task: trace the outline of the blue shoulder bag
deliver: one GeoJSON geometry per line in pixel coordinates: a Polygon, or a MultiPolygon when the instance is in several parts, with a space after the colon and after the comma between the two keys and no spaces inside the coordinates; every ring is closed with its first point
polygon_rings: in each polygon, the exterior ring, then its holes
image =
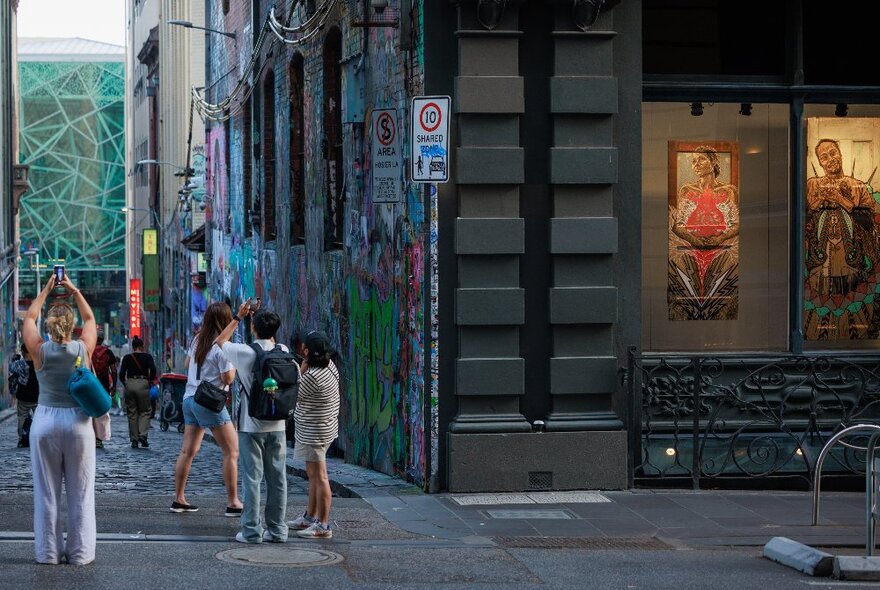
{"type": "MultiPolygon", "coordinates": [[[[88,367],[82,367],[82,349],[80,354],[77,358],[76,367],[68,382],[68,389],[70,394],[85,413],[91,417],[96,418],[108,413],[110,409],[112,400],[92,370],[88,367]]],[[[83,343],[79,342],[81,347],[86,348],[83,343]]]]}

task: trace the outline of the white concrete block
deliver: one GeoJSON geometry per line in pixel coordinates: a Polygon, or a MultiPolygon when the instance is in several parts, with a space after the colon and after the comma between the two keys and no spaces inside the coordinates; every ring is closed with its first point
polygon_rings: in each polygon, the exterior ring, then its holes
{"type": "Polygon", "coordinates": [[[812,576],[829,576],[832,572],[834,557],[831,555],[785,537],[774,537],[764,547],[763,553],[764,557],[812,576]]]}

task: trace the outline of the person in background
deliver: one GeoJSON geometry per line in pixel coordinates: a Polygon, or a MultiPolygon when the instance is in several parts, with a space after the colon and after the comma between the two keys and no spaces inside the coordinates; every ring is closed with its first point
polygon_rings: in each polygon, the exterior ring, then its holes
{"type": "MultiPolygon", "coordinates": [[[[253,370],[257,357],[255,350],[249,345],[229,342],[242,319],[253,313],[250,330],[255,337],[254,343],[267,352],[276,348],[275,336],[281,324],[280,316],[270,310],[257,310],[246,302],[239,309],[215,341],[221,348],[235,368],[242,387],[242,395],[237,407],[237,427],[241,452],[244,505],[240,531],[236,536],[236,540],[243,543],[259,543],[263,541],[282,543],[288,539],[288,527],[285,521],[287,500],[285,420],[263,420],[252,418],[248,411],[248,397],[253,385],[253,370]],[[260,504],[260,486],[265,475],[267,492],[264,525],[261,525],[260,504]]],[[[286,346],[280,345],[285,352],[290,351],[286,346]]]]}
{"type": "MultiPolygon", "coordinates": [[[[97,340],[97,345],[92,356],[92,367],[95,374],[98,379],[111,399],[111,408],[112,410],[113,391],[115,387],[114,378],[116,371],[118,360],[109,347],[104,345],[104,337],[99,333],[97,340]]],[[[96,438],[96,448],[103,448],[103,441],[96,438]]]]}
{"type": "Polygon", "coordinates": [[[33,361],[26,344],[22,342],[21,349],[22,356],[11,364],[10,369],[13,378],[9,383],[15,385],[11,392],[13,396],[13,402],[17,410],[19,440],[17,444],[18,448],[29,447],[29,432],[28,419],[32,420],[38,403],[39,385],[33,361]]]}
{"type": "Polygon", "coordinates": [[[49,294],[57,284],[54,274],[27,311],[22,328],[23,341],[32,356],[40,388],[40,397],[31,428],[31,457],[34,492],[34,545],[36,562],[46,564],[60,564],[65,558],[70,565],[85,565],[95,561],[96,543],[95,493],[95,434],[92,419],[81,409],[68,391],[68,381],[78,365],[87,366],[97,338],[95,316],[84,296],[66,276],[60,283],[74,298],[82,323],[81,339],[76,341],[72,339],[75,323],[73,309],[66,303],[53,305],[45,315],[49,339],[45,343],[35,323],[49,294]],[[67,533],[65,538],[62,517],[62,487],[66,492],[67,533]]]}
{"type": "Polygon", "coordinates": [[[287,524],[296,530],[299,537],[313,539],[324,539],[333,537],[329,521],[332,495],[326,469],[326,453],[331,443],[337,438],[340,403],[338,370],[330,357],[330,340],[324,332],[311,331],[304,338],[304,360],[301,366],[301,376],[295,413],[295,440],[294,457],[305,461],[309,483],[308,506],[303,515],[287,524]]]}
{"type": "Polygon", "coordinates": [[[187,502],[185,495],[185,490],[192,462],[200,449],[205,429],[209,429],[223,452],[223,463],[222,472],[227,495],[226,517],[241,517],[243,505],[238,496],[237,490],[239,447],[236,433],[226,406],[219,412],[214,412],[196,403],[194,397],[200,381],[205,380],[220,388],[227,388],[235,378],[235,369],[215,341],[232,319],[231,309],[226,303],[216,302],[208,306],[204,318],[202,328],[192,343],[185,361],[188,377],[183,400],[183,410],[185,426],[183,444],[175,467],[175,498],[169,510],[176,513],[197,511],[198,507],[187,502]]]}
{"type": "Polygon", "coordinates": [[[149,448],[148,435],[152,410],[150,399],[150,387],[156,378],[156,368],[153,356],[144,351],[144,341],[136,336],[132,341],[133,352],[122,359],[119,375],[119,381],[124,385],[126,410],[128,415],[129,433],[132,448],[149,448]]]}

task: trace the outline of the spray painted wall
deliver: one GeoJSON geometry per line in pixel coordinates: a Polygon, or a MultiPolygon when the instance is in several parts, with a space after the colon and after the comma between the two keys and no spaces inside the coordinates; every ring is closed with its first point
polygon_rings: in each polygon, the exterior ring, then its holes
{"type": "MultiPolygon", "coordinates": [[[[407,130],[409,99],[421,92],[423,67],[421,3],[413,5],[411,32],[402,40],[400,27],[359,28],[351,25],[363,18],[361,2],[337,2],[323,31],[338,27],[342,37],[342,110],[343,124],[342,152],[344,208],[341,247],[325,250],[325,211],[329,190],[324,121],[323,34],[297,48],[275,46],[265,68],[250,82],[256,90],[250,108],[255,122],[249,134],[243,111],[224,123],[212,123],[207,136],[208,203],[211,230],[208,284],[213,298],[237,303],[254,294],[283,317],[279,340],[287,343],[302,329],[324,329],[339,354],[343,402],[339,446],[348,460],[425,485],[432,430],[426,431],[426,343],[430,341],[430,321],[425,321],[425,258],[430,255],[430,227],[425,208],[425,193],[417,185],[403,184],[399,203],[374,203],[370,185],[371,126],[373,109],[397,109],[397,130],[407,130]],[[303,107],[305,208],[305,240],[292,239],[289,220],[295,205],[291,203],[290,64],[297,52],[301,55],[304,80],[303,107]],[[277,238],[264,244],[259,229],[247,233],[244,186],[249,164],[255,204],[260,202],[268,179],[275,184],[277,238]],[[263,77],[269,70],[274,77],[274,175],[266,176],[259,143],[269,131],[261,118],[263,77]],[[363,84],[363,104],[356,113],[345,95],[353,84],[363,84]]],[[[211,0],[209,16],[212,28],[238,32],[239,42],[213,41],[209,49],[208,99],[214,102],[228,95],[237,81],[236,72],[221,79],[233,65],[247,63],[254,35],[250,1],[232,0],[226,13],[221,0],[211,0]]],[[[279,18],[287,18],[294,2],[276,2],[279,18]]],[[[264,1],[257,21],[261,27],[271,2],[264,1]]],[[[399,145],[406,146],[409,140],[404,132],[399,145]]],[[[303,15],[294,12],[291,23],[303,15]]]]}

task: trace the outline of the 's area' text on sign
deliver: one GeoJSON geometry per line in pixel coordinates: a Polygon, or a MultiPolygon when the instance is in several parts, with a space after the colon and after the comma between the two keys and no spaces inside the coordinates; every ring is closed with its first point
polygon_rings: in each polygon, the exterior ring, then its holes
{"type": "Polygon", "coordinates": [[[402,162],[396,109],[378,109],[373,111],[372,118],[372,165],[371,173],[372,202],[377,203],[393,203],[400,202],[402,194],[402,162]]]}
{"type": "Polygon", "coordinates": [[[411,180],[416,183],[446,183],[449,178],[449,117],[451,100],[449,96],[426,96],[424,97],[414,97],[412,101],[412,131],[411,180]]]}

